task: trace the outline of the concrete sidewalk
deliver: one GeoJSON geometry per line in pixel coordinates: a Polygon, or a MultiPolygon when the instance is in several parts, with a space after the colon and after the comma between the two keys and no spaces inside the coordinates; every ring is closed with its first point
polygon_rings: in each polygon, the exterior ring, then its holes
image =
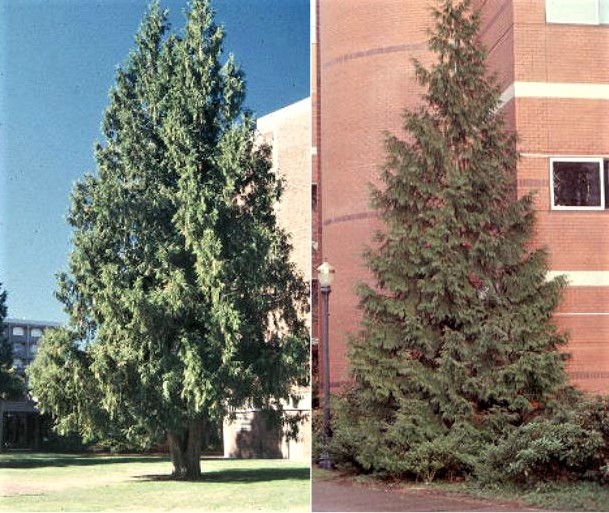
{"type": "Polygon", "coordinates": [[[385,490],[357,484],[348,481],[322,480],[318,481],[314,479],[312,483],[312,511],[319,512],[371,512],[454,511],[485,511],[490,512],[519,511],[542,511],[513,502],[478,499],[459,494],[426,489],[422,487],[417,487],[385,490]]]}

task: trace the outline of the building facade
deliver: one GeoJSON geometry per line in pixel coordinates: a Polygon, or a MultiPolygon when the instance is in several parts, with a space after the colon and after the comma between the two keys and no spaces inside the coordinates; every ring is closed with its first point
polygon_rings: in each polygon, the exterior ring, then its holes
{"type": "MultiPolygon", "coordinates": [[[[567,369],[573,384],[589,392],[609,392],[609,175],[609,0],[474,0],[474,6],[482,12],[481,40],[487,49],[489,72],[496,74],[502,92],[501,107],[509,129],[517,131],[521,156],[516,178],[519,195],[536,191],[537,228],[534,243],[549,249],[551,275],[566,274],[569,284],[554,320],[569,336],[567,369]]],[[[349,380],[346,339],[357,330],[360,318],[353,284],[370,279],[361,255],[380,225],[375,212],[369,207],[369,183],[376,183],[385,156],[384,135],[387,131],[402,136],[402,112],[418,104],[421,91],[415,80],[412,57],[429,66],[432,58],[427,48],[427,30],[431,28],[433,0],[353,0],[316,0],[313,39],[314,68],[313,125],[319,131],[313,141],[313,175],[317,177],[320,199],[316,219],[321,232],[319,260],[328,260],[337,270],[332,290],[330,332],[330,385],[335,391],[349,380]]]]}
{"type": "MultiPolygon", "coordinates": [[[[0,450],[11,449],[38,449],[40,438],[40,418],[33,401],[29,397],[25,396],[19,400],[7,401],[0,400],[0,450]]],[[[13,365],[17,372],[25,378],[25,370],[35,357],[40,339],[47,328],[59,327],[57,323],[7,318],[4,322],[4,334],[8,340],[13,352],[13,365]]]]}
{"type": "MultiPolygon", "coordinates": [[[[311,278],[311,175],[310,166],[311,99],[307,98],[257,119],[257,128],[261,141],[272,146],[273,171],[284,181],[284,194],[277,208],[278,224],[289,234],[293,249],[291,258],[307,283],[311,278]]],[[[226,420],[223,427],[224,457],[272,457],[308,461],[311,453],[311,389],[307,387],[293,391],[300,400],[287,402],[282,405],[285,413],[299,423],[298,434],[294,437],[286,436],[285,431],[272,425],[262,412],[246,408],[236,412],[234,421],[226,420]]]]}

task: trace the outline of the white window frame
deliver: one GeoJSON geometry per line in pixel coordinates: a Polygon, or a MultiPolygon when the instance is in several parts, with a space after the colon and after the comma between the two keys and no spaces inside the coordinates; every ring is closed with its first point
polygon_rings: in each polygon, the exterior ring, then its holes
{"type": "Polygon", "coordinates": [[[13,326],[11,332],[13,336],[25,336],[25,330],[23,327],[19,326],[13,326]]]}
{"type": "Polygon", "coordinates": [[[549,166],[550,178],[551,210],[564,211],[604,211],[606,208],[605,188],[604,179],[604,159],[601,157],[551,157],[549,166]],[[553,168],[555,162],[592,162],[598,164],[600,179],[600,206],[559,206],[555,205],[554,176],[553,168]]]}
{"type": "Polygon", "coordinates": [[[31,328],[30,335],[33,338],[38,338],[42,337],[43,331],[39,328],[31,328]]]}

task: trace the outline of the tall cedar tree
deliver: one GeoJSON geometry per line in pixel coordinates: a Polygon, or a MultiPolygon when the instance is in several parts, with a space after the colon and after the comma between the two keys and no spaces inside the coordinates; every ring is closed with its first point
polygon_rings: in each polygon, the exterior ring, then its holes
{"type": "Polygon", "coordinates": [[[490,442],[540,409],[565,381],[564,365],[557,347],[565,342],[551,321],[565,283],[563,279],[546,280],[546,253],[529,245],[534,227],[534,208],[532,195],[516,198],[515,179],[517,159],[515,136],[505,131],[499,106],[499,92],[493,78],[489,79],[485,67],[486,53],[478,41],[479,13],[471,11],[470,1],[444,0],[434,12],[435,24],[428,46],[438,59],[428,70],[415,61],[416,77],[425,90],[421,109],[405,112],[406,139],[387,136],[387,160],[381,176],[384,188],[374,190],[372,203],[378,210],[387,230],[377,235],[378,246],[366,252],[367,263],[376,280],[376,288],[359,287],[363,321],[361,333],[350,343],[350,357],[355,387],[339,407],[334,442],[353,455],[354,463],[362,468],[432,478],[436,471],[466,470],[485,441],[490,442]]]}
{"type": "Polygon", "coordinates": [[[69,221],[74,231],[68,274],[60,275],[57,295],[69,315],[69,325],[44,337],[38,356],[30,370],[32,388],[44,410],[55,415],[59,431],[78,429],[86,439],[100,438],[118,443],[147,445],[167,435],[176,478],[197,478],[200,474],[201,441],[206,424],[219,421],[233,408],[244,405],[281,410],[280,399],[289,397],[294,385],[307,380],[308,336],[302,319],[308,300],[306,286],[289,260],[289,238],[277,225],[274,208],[282,193],[281,181],[270,171],[270,148],[255,145],[255,123],[242,107],[245,89],[244,77],[230,56],[222,65],[223,29],[213,23],[213,12],[207,0],[192,0],[182,35],[169,34],[166,12],[154,1],[136,36],[136,48],[118,71],[103,122],[104,144],[96,144],[97,174],[88,174],[74,186],[69,221]]]}
{"type": "Polygon", "coordinates": [[[7,305],[6,307],[7,293],[5,289],[0,292],[0,400],[9,400],[22,398],[25,392],[25,384],[21,377],[17,375],[13,366],[13,354],[12,347],[4,331],[4,321],[7,315],[7,305]]]}

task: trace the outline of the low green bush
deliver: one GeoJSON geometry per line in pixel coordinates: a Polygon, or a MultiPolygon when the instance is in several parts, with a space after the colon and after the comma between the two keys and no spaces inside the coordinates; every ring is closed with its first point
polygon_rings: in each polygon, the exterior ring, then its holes
{"type": "Polygon", "coordinates": [[[348,397],[336,398],[333,404],[332,437],[328,445],[333,463],[340,469],[358,473],[364,472],[392,478],[412,478],[428,482],[439,477],[451,477],[470,474],[476,466],[480,448],[487,442],[483,431],[467,423],[455,424],[448,430],[421,400],[406,401],[393,414],[388,409],[357,396],[357,390],[347,392],[348,397]]]}
{"type": "Polygon", "coordinates": [[[417,400],[402,400],[399,405],[378,402],[354,388],[332,399],[332,435],[326,444],[322,431],[322,411],[314,414],[314,459],[327,449],[335,466],[348,472],[373,474],[381,477],[414,479],[429,482],[433,480],[460,476],[477,478],[482,483],[503,483],[526,484],[556,481],[594,480],[604,482],[609,481],[609,397],[588,397],[576,391],[556,399],[551,407],[534,411],[528,418],[518,420],[504,412],[489,411],[484,415],[448,425],[430,410],[429,405],[417,400]]]}
{"type": "Polygon", "coordinates": [[[602,436],[603,440],[602,456],[605,462],[609,461],[609,397],[605,396],[596,396],[580,402],[576,405],[574,419],[583,429],[596,431],[602,436]]]}
{"type": "Polygon", "coordinates": [[[321,455],[324,451],[326,445],[323,435],[323,411],[320,409],[316,409],[312,411],[312,458],[313,462],[318,462],[321,455]]]}
{"type": "MultiPolygon", "coordinates": [[[[334,397],[332,401],[331,438],[326,441],[323,432],[321,411],[319,419],[318,437],[320,450],[327,449],[334,466],[340,469],[355,473],[359,473],[367,471],[371,468],[361,463],[361,459],[367,460],[370,451],[369,446],[377,441],[378,436],[364,436],[360,426],[364,419],[360,414],[359,409],[360,404],[355,394],[353,400],[348,402],[344,397],[334,397]]],[[[350,390],[347,394],[353,394],[350,390]]]]}
{"type": "Polygon", "coordinates": [[[523,483],[563,479],[578,479],[586,477],[592,471],[598,471],[603,463],[603,453],[604,441],[602,435],[596,430],[584,428],[576,422],[558,422],[552,419],[536,419],[516,429],[498,444],[487,450],[482,464],[483,472],[478,472],[482,479],[523,483]]]}

